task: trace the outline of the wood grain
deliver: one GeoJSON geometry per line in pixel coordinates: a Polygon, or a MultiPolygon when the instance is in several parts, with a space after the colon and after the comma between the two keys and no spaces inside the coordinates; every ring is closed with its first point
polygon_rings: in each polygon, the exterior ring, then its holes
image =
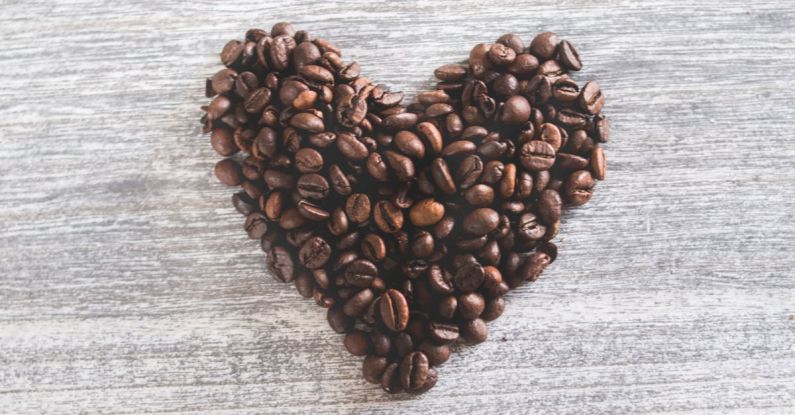
{"type": "Polygon", "coordinates": [[[795,91],[788,76],[795,71],[795,3],[783,1],[617,1],[541,0],[519,2],[510,10],[494,2],[458,1],[386,2],[161,1],[0,1],[0,256],[0,414],[86,413],[187,414],[311,413],[780,414],[795,412],[795,108],[795,91]],[[513,30],[528,39],[540,30],[554,30],[579,46],[586,66],[577,79],[598,79],[608,95],[607,111],[614,127],[607,151],[609,174],[590,204],[565,214],[558,261],[539,282],[510,293],[506,315],[490,325],[490,341],[475,347],[463,347],[441,368],[438,386],[421,397],[389,396],[360,379],[360,359],[349,356],[317,307],[265,275],[260,247],[245,238],[241,219],[229,204],[230,192],[210,176],[216,158],[197,123],[205,78],[218,68],[216,52],[250,26],[267,26],[284,19],[338,43],[369,77],[411,93],[429,87],[434,67],[465,58],[471,46],[513,30]]]}

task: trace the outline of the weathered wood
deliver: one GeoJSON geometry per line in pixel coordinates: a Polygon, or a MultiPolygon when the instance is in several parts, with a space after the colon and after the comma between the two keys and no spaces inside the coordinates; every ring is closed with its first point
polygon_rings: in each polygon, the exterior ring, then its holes
{"type": "Polygon", "coordinates": [[[0,1],[0,319],[0,412],[12,414],[73,413],[492,413],[617,414],[792,413],[795,409],[795,140],[795,92],[788,77],[795,69],[795,3],[777,1],[645,2],[527,1],[510,10],[493,3],[453,1],[369,3],[236,1],[232,2],[66,1],[0,1]],[[438,386],[422,397],[389,396],[360,379],[360,359],[348,355],[316,306],[264,275],[263,257],[256,243],[246,239],[226,189],[210,176],[216,157],[197,124],[205,77],[218,68],[216,53],[226,41],[254,25],[267,26],[284,19],[338,43],[370,78],[410,92],[430,87],[433,67],[465,58],[471,46],[512,30],[528,39],[542,29],[555,30],[578,45],[586,65],[576,79],[598,79],[608,95],[607,111],[612,121],[608,176],[589,205],[565,214],[558,260],[538,282],[509,294],[506,315],[490,325],[490,341],[475,347],[463,347],[441,368],[438,386]]]}

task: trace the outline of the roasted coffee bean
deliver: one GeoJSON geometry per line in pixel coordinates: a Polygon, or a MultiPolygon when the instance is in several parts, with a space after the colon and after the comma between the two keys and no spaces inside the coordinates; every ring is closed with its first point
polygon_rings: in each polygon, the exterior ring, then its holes
{"type": "Polygon", "coordinates": [[[347,334],[344,339],[344,344],[346,348],[352,355],[359,356],[366,356],[370,349],[369,338],[368,334],[360,330],[354,330],[347,334]]]}
{"type": "Polygon", "coordinates": [[[516,165],[512,163],[509,163],[504,166],[503,175],[498,185],[499,185],[498,191],[500,196],[506,199],[512,197],[515,192],[516,186],[516,176],[517,172],[516,165]]]}
{"type": "Polygon", "coordinates": [[[525,97],[519,95],[515,95],[507,99],[501,110],[500,117],[501,122],[511,125],[519,125],[524,123],[529,119],[532,109],[529,103],[525,97]]]}
{"type": "Polygon", "coordinates": [[[328,196],[330,188],[329,184],[325,177],[315,173],[310,173],[300,176],[296,185],[296,188],[298,192],[302,197],[315,200],[320,200],[324,199],[328,196]]]}
{"type": "Polygon", "coordinates": [[[383,260],[386,256],[386,245],[383,239],[379,235],[372,233],[365,235],[361,245],[361,250],[364,256],[370,260],[376,262],[383,260]]]}
{"type": "Polygon", "coordinates": [[[406,390],[412,392],[417,391],[423,387],[427,379],[429,368],[427,356],[423,353],[418,351],[415,351],[404,357],[400,366],[400,376],[401,386],[406,390]]]}
{"type": "Polygon", "coordinates": [[[349,229],[349,220],[342,207],[336,207],[331,213],[331,215],[327,223],[329,232],[335,236],[339,236],[343,235],[347,233],[349,229]]]}
{"type": "Polygon", "coordinates": [[[365,288],[354,295],[344,304],[343,311],[347,316],[354,317],[361,316],[367,309],[370,304],[374,299],[373,291],[368,288],[365,288]]]}
{"type": "Polygon", "coordinates": [[[278,246],[274,246],[267,255],[266,260],[266,264],[273,276],[282,282],[289,282],[293,280],[294,276],[294,265],[292,257],[288,251],[284,247],[278,246]]]}
{"type": "Polygon", "coordinates": [[[410,158],[393,151],[387,151],[383,154],[388,164],[397,179],[402,182],[408,182],[413,180],[416,175],[414,164],[410,158]]]}
{"type": "Polygon", "coordinates": [[[383,371],[382,377],[380,382],[382,389],[388,393],[398,393],[403,390],[400,379],[400,365],[397,363],[389,363],[383,371]]]}
{"type": "Polygon", "coordinates": [[[352,190],[351,182],[338,165],[335,164],[329,167],[329,178],[331,182],[332,187],[336,193],[342,196],[346,196],[350,194],[352,190]]]}
{"type": "Polygon", "coordinates": [[[394,234],[403,228],[404,217],[402,212],[393,202],[385,200],[380,200],[375,204],[373,215],[374,220],[379,229],[388,234],[394,234]]]}
{"type": "Polygon", "coordinates": [[[434,183],[444,194],[451,195],[456,193],[456,186],[447,164],[443,158],[437,158],[433,160],[431,167],[431,173],[434,183]]]}
{"type": "Polygon", "coordinates": [[[548,225],[555,223],[560,219],[561,213],[562,201],[558,192],[554,190],[548,189],[541,192],[538,199],[537,210],[538,215],[543,222],[548,225]]]}
{"type": "Polygon", "coordinates": [[[490,208],[478,208],[466,215],[463,220],[463,229],[469,233],[475,235],[484,235],[496,229],[499,222],[499,214],[494,210],[490,208]]]}
{"type": "Polygon", "coordinates": [[[474,291],[480,287],[483,281],[485,275],[484,268],[479,263],[475,262],[460,267],[455,274],[454,282],[456,287],[462,292],[470,292],[474,291]]]}
{"type": "Polygon", "coordinates": [[[387,358],[378,356],[372,355],[366,357],[363,363],[363,375],[366,381],[376,384],[380,384],[385,371],[388,365],[387,358]]]}
{"type": "Polygon", "coordinates": [[[531,52],[540,58],[544,59],[548,59],[552,58],[556,51],[559,41],[557,35],[552,32],[543,32],[535,37],[532,41],[530,47],[531,52]]]}
{"type": "Polygon", "coordinates": [[[232,198],[233,205],[238,212],[246,216],[256,211],[257,207],[254,200],[248,195],[244,192],[238,192],[233,195],[232,198]]]}
{"type": "Polygon", "coordinates": [[[559,43],[558,49],[559,59],[564,66],[569,70],[578,71],[582,68],[582,64],[580,59],[579,54],[573,45],[568,41],[564,40],[559,43]]]}
{"type": "Polygon", "coordinates": [[[404,330],[407,326],[409,319],[409,308],[405,298],[400,291],[393,289],[388,289],[381,297],[379,301],[380,307],[380,315],[383,323],[388,329],[395,332],[404,330]]]}
{"type": "Polygon", "coordinates": [[[408,112],[403,113],[395,114],[387,116],[383,121],[383,126],[386,130],[393,131],[406,130],[412,127],[417,124],[418,120],[418,116],[416,114],[408,112]]]}
{"type": "Polygon", "coordinates": [[[257,212],[255,213],[250,213],[246,218],[244,227],[250,239],[261,239],[264,234],[268,231],[267,218],[261,213],[257,212]]]}
{"type": "Polygon", "coordinates": [[[378,268],[370,261],[363,259],[354,259],[345,267],[344,280],[348,285],[363,288],[371,287],[373,280],[378,277],[378,268]]]}
{"type": "Polygon", "coordinates": [[[466,293],[468,294],[463,294],[458,297],[458,306],[457,310],[461,318],[468,320],[471,320],[479,317],[485,308],[485,300],[482,295],[475,293],[466,293]]]}
{"type": "Polygon", "coordinates": [[[605,98],[598,83],[594,81],[586,83],[579,96],[579,106],[591,114],[598,114],[605,102],[605,98]]]}
{"type": "Polygon", "coordinates": [[[337,121],[342,125],[349,128],[355,127],[361,123],[365,118],[368,110],[365,98],[356,94],[343,96],[338,103],[335,110],[337,121]]]}
{"type": "Polygon", "coordinates": [[[571,174],[566,181],[564,189],[567,200],[573,205],[578,206],[584,204],[589,201],[592,195],[595,183],[590,172],[586,170],[580,170],[571,174]]]}
{"type": "Polygon", "coordinates": [[[320,171],[323,167],[324,160],[322,155],[317,150],[309,148],[302,148],[295,153],[295,165],[298,171],[302,173],[315,173],[320,171]]]}
{"type": "Polygon", "coordinates": [[[420,159],[424,157],[425,153],[425,146],[417,135],[409,131],[403,130],[395,134],[394,141],[397,148],[405,155],[415,159],[420,159]]]}
{"type": "Polygon", "coordinates": [[[467,76],[468,72],[466,67],[461,65],[453,64],[447,64],[449,65],[444,65],[434,70],[434,76],[439,79],[443,81],[448,81],[448,82],[461,80],[467,76]]]}
{"type": "Polygon", "coordinates": [[[495,197],[493,188],[487,185],[481,184],[477,184],[467,190],[462,194],[467,202],[474,207],[483,207],[491,205],[493,202],[495,197]]]}
{"type": "Polygon", "coordinates": [[[428,333],[431,339],[439,343],[444,344],[456,341],[459,337],[459,329],[457,325],[431,321],[428,326],[428,333]]]}
{"type": "Polygon", "coordinates": [[[539,223],[536,217],[533,213],[526,213],[521,216],[517,222],[517,235],[527,240],[539,240],[546,234],[546,227],[539,223]]]}
{"type": "Polygon", "coordinates": [[[591,156],[590,165],[593,173],[593,177],[597,180],[604,180],[606,175],[606,162],[604,152],[601,147],[594,147],[591,156]]]}
{"type": "Polygon", "coordinates": [[[520,161],[524,167],[531,171],[541,171],[550,169],[554,163],[556,155],[553,146],[544,141],[534,141],[525,142],[520,149],[520,161]]]}
{"type": "Polygon", "coordinates": [[[235,154],[239,149],[235,143],[232,131],[224,127],[220,127],[213,130],[211,134],[211,145],[216,152],[222,156],[226,157],[235,154]]]}
{"type": "Polygon", "coordinates": [[[241,184],[242,176],[240,167],[236,161],[232,159],[225,159],[218,162],[215,166],[215,174],[220,182],[228,186],[235,186],[241,184]]]}
{"type": "Polygon", "coordinates": [[[346,214],[350,220],[357,223],[361,223],[365,222],[370,218],[371,206],[369,197],[363,193],[356,193],[349,196],[345,204],[345,210],[346,214]]]}
{"type": "Polygon", "coordinates": [[[461,337],[467,342],[471,344],[475,344],[484,342],[488,336],[488,329],[484,320],[479,318],[465,321],[460,327],[461,337]]]}
{"type": "Polygon", "coordinates": [[[352,134],[348,133],[340,133],[337,136],[336,144],[338,149],[343,156],[352,161],[362,161],[369,155],[369,151],[365,145],[352,134]]]}
{"type": "Polygon", "coordinates": [[[464,158],[461,162],[457,170],[456,175],[457,181],[460,188],[465,190],[473,186],[479,179],[482,173],[483,173],[484,165],[480,157],[475,155],[471,155],[464,158]]]}
{"type": "Polygon", "coordinates": [[[326,264],[331,256],[332,250],[329,244],[322,237],[313,237],[303,243],[298,254],[301,264],[308,269],[316,269],[321,267],[326,264]]]}

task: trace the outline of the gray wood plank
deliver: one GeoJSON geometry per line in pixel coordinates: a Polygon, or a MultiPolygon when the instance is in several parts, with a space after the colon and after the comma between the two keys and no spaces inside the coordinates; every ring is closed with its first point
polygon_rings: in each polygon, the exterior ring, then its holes
{"type": "Polygon", "coordinates": [[[196,1],[128,2],[61,0],[0,3],[0,215],[0,414],[70,413],[235,414],[264,413],[384,413],[709,414],[790,413],[795,411],[795,140],[795,92],[787,76],[795,71],[795,3],[783,1],[616,1],[593,3],[579,0],[516,2],[516,9],[474,1],[394,2],[389,3],[347,2],[196,1]],[[565,214],[558,261],[539,282],[509,294],[506,315],[490,325],[490,341],[474,347],[462,347],[441,369],[438,387],[420,397],[388,396],[360,379],[360,359],[349,356],[317,307],[265,275],[261,251],[241,231],[242,221],[228,203],[231,192],[210,176],[216,157],[196,122],[203,99],[203,79],[218,68],[216,53],[226,41],[253,26],[267,26],[284,19],[338,43],[370,78],[410,93],[430,87],[434,67],[463,59],[471,46],[513,30],[528,39],[540,30],[553,30],[578,45],[586,65],[576,79],[598,79],[608,95],[607,112],[614,128],[607,149],[609,172],[591,203],[565,214]]]}

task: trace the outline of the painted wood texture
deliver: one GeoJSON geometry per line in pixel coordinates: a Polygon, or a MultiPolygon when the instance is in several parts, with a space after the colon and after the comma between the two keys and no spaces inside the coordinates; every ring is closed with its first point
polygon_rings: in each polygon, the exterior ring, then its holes
{"type": "Polygon", "coordinates": [[[782,414],[795,412],[795,91],[789,78],[795,71],[795,4],[788,1],[615,1],[543,0],[516,2],[512,10],[495,2],[455,1],[367,3],[242,1],[0,1],[0,342],[0,413],[168,413],[191,414],[307,413],[782,414]],[[218,69],[217,50],[251,26],[267,26],[284,19],[339,44],[370,78],[410,93],[430,87],[434,67],[466,58],[470,47],[513,30],[528,39],[540,30],[553,30],[578,45],[586,65],[577,80],[598,79],[606,92],[613,136],[607,145],[608,177],[587,206],[567,212],[559,238],[560,258],[538,282],[509,294],[505,316],[490,325],[490,341],[474,347],[461,347],[440,370],[440,382],[421,397],[389,396],[360,379],[361,359],[349,356],[326,322],[324,312],[265,274],[262,251],[242,232],[242,220],[229,204],[232,191],[217,183],[210,171],[217,158],[198,125],[205,78],[218,69]]]}

